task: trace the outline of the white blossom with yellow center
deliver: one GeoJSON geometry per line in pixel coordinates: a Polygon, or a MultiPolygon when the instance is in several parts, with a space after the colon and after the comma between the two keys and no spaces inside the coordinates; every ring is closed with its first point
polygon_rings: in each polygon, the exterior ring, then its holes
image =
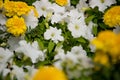
{"type": "Polygon", "coordinates": [[[49,30],[48,28],[44,34],[44,38],[47,40],[50,40],[50,38],[53,42],[58,43],[58,41],[63,41],[65,39],[63,38],[65,37],[61,36],[62,32],[61,29],[57,29],[55,26],[55,28],[51,27],[50,28],[49,30]]]}

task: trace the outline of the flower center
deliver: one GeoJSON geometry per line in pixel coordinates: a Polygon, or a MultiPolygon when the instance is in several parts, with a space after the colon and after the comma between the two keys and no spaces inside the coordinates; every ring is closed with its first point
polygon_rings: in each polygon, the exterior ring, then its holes
{"type": "Polygon", "coordinates": [[[77,25],[75,25],[75,29],[78,30],[79,30],[80,27],[77,25]]]}

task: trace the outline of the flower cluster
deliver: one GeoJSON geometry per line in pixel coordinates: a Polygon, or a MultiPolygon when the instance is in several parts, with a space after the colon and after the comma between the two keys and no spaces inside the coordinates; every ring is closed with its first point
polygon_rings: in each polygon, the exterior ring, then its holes
{"type": "Polygon", "coordinates": [[[116,63],[116,61],[119,61],[120,53],[120,45],[117,44],[120,44],[120,34],[116,34],[111,31],[103,31],[105,32],[100,32],[97,38],[92,41],[92,45],[93,43],[96,47],[98,51],[97,52],[99,53],[96,53],[95,62],[100,61],[102,61],[100,63],[105,65],[108,64],[109,64],[109,58],[110,56],[110,58],[112,62],[112,63],[116,63]],[[108,56],[109,54],[109,57],[108,56]]]}
{"type": "Polygon", "coordinates": [[[120,56],[120,16],[119,12],[120,2],[119,0],[0,0],[0,80],[97,80],[120,80],[120,70],[119,66],[120,56]]]}
{"type": "Polygon", "coordinates": [[[12,1],[5,1],[4,5],[3,6],[5,15],[9,17],[16,15],[19,16],[23,15],[28,14],[29,10],[30,12],[30,8],[26,3],[19,1],[18,2],[12,1]]]}
{"type": "Polygon", "coordinates": [[[2,13],[7,17],[8,17],[7,21],[6,22],[7,31],[15,36],[19,36],[24,34],[26,32],[27,26],[25,22],[25,20],[23,16],[28,16],[31,10],[32,10],[36,13],[34,8],[32,6],[28,6],[27,3],[20,1],[13,1],[5,0],[3,4],[3,1],[1,1],[1,5],[2,13]]]}

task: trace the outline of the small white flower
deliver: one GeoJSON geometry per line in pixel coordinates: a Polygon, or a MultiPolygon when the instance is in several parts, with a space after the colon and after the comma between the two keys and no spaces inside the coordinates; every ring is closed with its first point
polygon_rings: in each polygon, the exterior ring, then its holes
{"type": "Polygon", "coordinates": [[[84,22],[80,21],[80,19],[76,20],[74,20],[68,24],[68,30],[71,31],[72,36],[75,38],[77,38],[81,36],[85,36],[86,28],[86,26],[84,22]]]}
{"type": "Polygon", "coordinates": [[[104,11],[108,6],[112,6],[111,5],[116,3],[116,0],[104,0],[104,2],[100,2],[103,0],[90,0],[89,5],[91,6],[89,7],[95,8],[93,7],[98,6],[100,11],[104,11]]]}
{"type": "Polygon", "coordinates": [[[19,43],[18,42],[23,38],[19,37],[11,37],[8,39],[8,43],[10,47],[8,48],[12,51],[14,51],[18,46],[19,48],[19,43]]]}
{"type": "Polygon", "coordinates": [[[84,22],[84,13],[83,12],[79,12],[78,9],[74,9],[70,10],[71,11],[67,14],[68,16],[69,18],[70,16],[70,21],[75,21],[73,20],[79,19],[84,22]]]}
{"type": "Polygon", "coordinates": [[[11,75],[16,77],[17,79],[18,80],[25,80],[25,72],[24,72],[22,67],[19,67],[15,65],[12,66],[13,70],[11,71],[11,75]]]}
{"type": "MultiPolygon", "coordinates": [[[[60,60],[56,62],[53,64],[58,68],[62,69],[62,67],[65,67],[65,70],[67,74],[70,79],[74,78],[78,78],[82,77],[81,74],[81,72],[87,69],[91,69],[93,66],[93,64],[91,64],[91,58],[88,57],[85,50],[84,51],[81,45],[79,46],[73,46],[71,50],[72,51],[67,51],[67,52],[65,55],[64,50],[62,51],[60,46],[60,49],[58,49],[59,53],[54,57],[60,60]]],[[[90,71],[88,70],[84,72],[89,74],[85,74],[88,75],[90,74],[90,71]]]]}
{"type": "Polygon", "coordinates": [[[55,27],[56,28],[50,27],[50,29],[47,29],[45,33],[44,34],[44,38],[47,40],[51,39],[52,40],[56,43],[58,43],[58,41],[63,41],[64,40],[63,36],[61,36],[62,31],[60,30],[62,29],[58,29],[55,27]]]}
{"type": "Polygon", "coordinates": [[[55,59],[64,59],[65,55],[65,53],[63,49],[61,48],[64,46],[59,46],[58,48],[57,46],[55,50],[57,53],[54,58],[55,59]]]}
{"type": "Polygon", "coordinates": [[[86,51],[82,49],[84,48],[80,45],[81,46],[75,46],[71,49],[71,53],[78,55],[81,54],[87,55],[86,51]]]}
{"type": "Polygon", "coordinates": [[[76,5],[77,9],[81,12],[82,11],[84,11],[84,9],[88,8],[88,3],[87,5],[86,0],[80,0],[79,3],[80,4],[77,4],[77,7],[76,5]]]}
{"type": "Polygon", "coordinates": [[[10,74],[10,69],[3,69],[3,77],[5,77],[9,72],[10,74]]]}
{"type": "Polygon", "coordinates": [[[39,60],[43,61],[45,57],[44,52],[43,52],[40,50],[39,50],[37,46],[38,46],[38,44],[35,40],[32,44],[26,42],[25,40],[21,40],[19,43],[20,46],[14,51],[19,52],[23,52],[26,56],[30,57],[33,63],[34,63],[38,62],[36,61],[39,60]],[[36,48],[35,46],[36,44],[36,48]]]}
{"type": "Polygon", "coordinates": [[[0,72],[4,69],[5,69],[7,65],[7,61],[8,63],[11,58],[12,58],[13,54],[10,50],[6,49],[0,47],[0,72]]]}
{"type": "Polygon", "coordinates": [[[31,10],[28,15],[25,15],[23,16],[25,20],[26,25],[28,25],[26,26],[31,28],[31,29],[35,28],[38,24],[38,18],[34,16],[34,12],[35,11],[31,10]]]}
{"type": "Polygon", "coordinates": [[[49,9],[50,9],[55,13],[59,13],[63,14],[65,11],[65,7],[63,5],[63,7],[58,5],[55,3],[53,3],[52,6],[49,7],[49,9]]]}
{"type": "Polygon", "coordinates": [[[62,17],[64,16],[56,13],[53,15],[52,14],[51,21],[52,24],[57,23],[63,20],[64,17],[62,17]]]}
{"type": "Polygon", "coordinates": [[[120,26],[117,26],[117,28],[116,26],[114,30],[113,28],[113,32],[117,34],[120,33],[120,26]]]}
{"type": "Polygon", "coordinates": [[[91,22],[87,25],[85,34],[84,38],[88,39],[90,42],[94,37],[94,36],[92,32],[94,32],[92,30],[94,25],[94,27],[97,25],[92,22],[91,22]]]}
{"type": "Polygon", "coordinates": [[[38,12],[39,16],[39,17],[43,15],[45,18],[47,15],[51,10],[48,8],[51,7],[51,3],[47,0],[41,0],[39,1],[35,1],[33,4],[36,8],[38,12]]]}
{"type": "Polygon", "coordinates": [[[6,16],[0,13],[0,23],[1,25],[5,25],[7,18],[5,17],[6,16]]]}

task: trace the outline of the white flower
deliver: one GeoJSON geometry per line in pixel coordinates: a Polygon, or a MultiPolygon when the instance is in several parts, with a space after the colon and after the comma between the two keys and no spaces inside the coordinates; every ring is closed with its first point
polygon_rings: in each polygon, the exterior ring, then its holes
{"type": "Polygon", "coordinates": [[[79,3],[80,4],[77,4],[76,8],[77,6],[77,8],[80,12],[83,11],[85,11],[83,10],[88,8],[88,3],[87,5],[86,0],[80,0],[79,3]]]}
{"type": "MultiPolygon", "coordinates": [[[[85,50],[84,51],[81,45],[79,46],[73,46],[71,50],[72,51],[67,51],[66,55],[64,52],[65,51],[61,49],[61,47],[57,49],[59,53],[54,57],[57,59],[59,59],[59,61],[55,62],[54,65],[59,68],[62,69],[64,66],[65,69],[63,70],[65,70],[67,74],[70,79],[75,78],[79,78],[83,76],[81,76],[81,72],[84,73],[81,71],[87,70],[85,69],[89,69],[93,67],[93,64],[91,62],[91,58],[88,57],[85,50]]],[[[90,71],[88,70],[86,71],[85,71],[85,75],[89,75],[90,73],[90,71]],[[89,74],[86,74],[87,73],[89,74]]]]}
{"type": "MultiPolygon", "coordinates": [[[[6,31],[6,26],[5,25],[1,25],[0,23],[0,30],[5,31],[6,31]]],[[[0,36],[4,36],[5,35],[0,35],[0,36]]]]}
{"type": "Polygon", "coordinates": [[[81,46],[75,46],[71,49],[71,53],[73,53],[77,55],[82,54],[87,55],[86,51],[82,49],[84,48],[80,45],[81,46]]]}
{"type": "Polygon", "coordinates": [[[120,26],[117,26],[117,28],[116,26],[114,30],[113,28],[113,32],[117,34],[120,33],[120,26]]]}
{"type": "Polygon", "coordinates": [[[72,48],[70,52],[68,51],[66,55],[66,61],[67,59],[72,61],[73,64],[72,65],[75,63],[78,63],[79,62],[78,58],[79,59],[83,58],[80,56],[83,55],[87,56],[86,53],[85,49],[84,51],[82,47],[83,46],[76,46],[72,47],[72,48]]]}
{"type": "Polygon", "coordinates": [[[71,11],[67,14],[68,16],[69,18],[70,16],[70,21],[73,21],[77,19],[82,19],[80,20],[84,22],[84,13],[83,12],[79,12],[77,9],[74,9],[70,10],[71,11]]]}
{"type": "Polygon", "coordinates": [[[55,49],[56,53],[58,53],[54,56],[54,60],[59,60],[55,62],[54,61],[54,66],[55,66],[60,69],[62,70],[62,65],[61,67],[62,62],[65,58],[66,55],[65,54],[64,49],[62,49],[63,45],[59,46],[58,45],[55,49]]]}
{"type": "Polygon", "coordinates": [[[7,61],[8,63],[11,58],[12,58],[13,54],[10,50],[6,49],[0,47],[0,72],[4,69],[5,69],[7,65],[7,61]]]}
{"type": "Polygon", "coordinates": [[[56,43],[58,43],[58,41],[63,41],[64,40],[63,36],[61,36],[62,31],[60,30],[62,29],[58,29],[55,27],[56,28],[50,27],[50,29],[47,29],[45,33],[44,34],[44,38],[47,40],[51,39],[52,40],[56,43]]]}
{"type": "Polygon", "coordinates": [[[108,6],[112,6],[111,5],[116,3],[116,0],[90,0],[89,5],[90,7],[95,8],[93,7],[98,6],[100,11],[104,11],[108,6]],[[102,1],[103,1],[103,2],[102,3],[102,1]]]}
{"type": "Polygon", "coordinates": [[[33,77],[37,70],[33,67],[35,66],[25,66],[23,67],[29,71],[27,72],[26,73],[25,77],[26,79],[27,80],[32,80],[33,77]]]}
{"type": "Polygon", "coordinates": [[[42,51],[38,49],[38,44],[35,40],[32,44],[26,42],[25,40],[21,40],[19,43],[20,47],[19,47],[14,51],[19,52],[23,52],[26,56],[30,57],[33,63],[35,63],[39,60],[43,61],[45,57],[44,52],[42,52],[42,51]]]}
{"type": "Polygon", "coordinates": [[[85,34],[84,38],[88,39],[90,42],[94,37],[94,36],[92,32],[94,32],[92,30],[94,25],[94,27],[97,25],[92,22],[91,22],[87,25],[85,34]]]}
{"type": "Polygon", "coordinates": [[[51,10],[47,8],[51,7],[51,3],[47,0],[39,0],[41,1],[37,1],[32,4],[36,7],[36,8],[38,12],[39,16],[39,17],[43,15],[45,18],[50,11],[51,13],[51,10]]]}
{"type": "Polygon", "coordinates": [[[75,38],[77,38],[81,36],[85,36],[86,28],[86,26],[84,22],[82,22],[79,18],[78,20],[74,20],[68,24],[68,30],[71,31],[72,36],[75,38]]]}
{"type": "Polygon", "coordinates": [[[7,68],[3,69],[2,73],[3,71],[3,77],[5,77],[9,72],[10,74],[10,69],[5,69],[7,68]]]}
{"type": "Polygon", "coordinates": [[[7,18],[5,17],[6,16],[0,13],[0,23],[1,25],[5,25],[7,18]]]}
{"type": "Polygon", "coordinates": [[[56,13],[53,15],[52,14],[51,21],[52,24],[57,23],[63,20],[64,16],[60,14],[56,13]]]}
{"type": "Polygon", "coordinates": [[[63,14],[65,11],[65,7],[63,5],[63,7],[58,5],[55,3],[53,3],[52,6],[49,7],[49,9],[50,9],[55,13],[59,13],[63,14]]]}
{"type": "Polygon", "coordinates": [[[8,43],[10,47],[8,48],[12,51],[13,51],[17,48],[19,47],[19,43],[18,42],[23,38],[19,37],[11,37],[8,39],[8,43]]]}
{"type": "Polygon", "coordinates": [[[14,75],[17,79],[18,80],[25,80],[25,72],[24,72],[22,67],[19,67],[15,65],[12,66],[13,70],[12,69],[11,74],[14,78],[14,75]]]}
{"type": "Polygon", "coordinates": [[[35,11],[31,10],[28,15],[25,15],[23,16],[25,20],[25,22],[28,28],[29,26],[31,29],[35,28],[38,24],[38,19],[35,15],[34,17],[34,12],[35,11]]]}

